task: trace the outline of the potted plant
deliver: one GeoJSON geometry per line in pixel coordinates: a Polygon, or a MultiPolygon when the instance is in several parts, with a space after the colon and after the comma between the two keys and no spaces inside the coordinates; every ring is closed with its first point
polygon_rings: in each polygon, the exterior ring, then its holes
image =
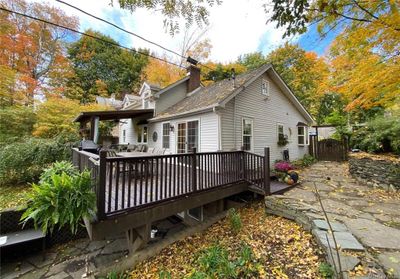
{"type": "Polygon", "coordinates": [[[287,145],[289,143],[288,138],[288,136],[286,135],[280,134],[278,140],[277,144],[282,147],[287,145]]]}
{"type": "Polygon", "coordinates": [[[293,165],[289,162],[285,161],[278,161],[277,163],[276,161],[274,168],[277,174],[279,181],[284,182],[290,185],[296,184],[299,178],[299,177],[298,173],[293,169],[295,169],[293,165]]]}

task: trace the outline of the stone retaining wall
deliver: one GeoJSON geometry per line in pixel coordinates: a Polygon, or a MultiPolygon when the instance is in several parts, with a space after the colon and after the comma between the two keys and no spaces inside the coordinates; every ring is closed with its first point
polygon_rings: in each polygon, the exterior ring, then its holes
{"type": "Polygon", "coordinates": [[[374,156],[370,156],[367,154],[354,154],[349,156],[349,171],[352,176],[370,186],[381,187],[387,189],[400,189],[400,160],[389,158],[374,156]]]}

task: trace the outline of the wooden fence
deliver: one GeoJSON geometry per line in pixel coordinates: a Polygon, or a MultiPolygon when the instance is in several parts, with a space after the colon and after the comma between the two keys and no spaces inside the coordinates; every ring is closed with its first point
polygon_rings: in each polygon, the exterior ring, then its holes
{"type": "Polygon", "coordinates": [[[348,159],[348,146],[346,138],[341,141],[329,138],[329,139],[318,140],[318,136],[312,135],[310,138],[310,142],[309,151],[310,155],[314,156],[316,159],[326,161],[344,161],[348,159]]]}
{"type": "Polygon", "coordinates": [[[112,216],[123,214],[132,210],[137,210],[170,200],[175,200],[203,191],[210,191],[216,188],[246,181],[259,188],[266,194],[270,194],[269,167],[269,149],[265,148],[265,157],[244,151],[215,152],[197,153],[195,149],[193,153],[166,155],[131,157],[107,157],[105,151],[100,151],[100,156],[73,149],[73,162],[80,170],[91,169],[97,200],[98,216],[100,220],[112,216]]]}

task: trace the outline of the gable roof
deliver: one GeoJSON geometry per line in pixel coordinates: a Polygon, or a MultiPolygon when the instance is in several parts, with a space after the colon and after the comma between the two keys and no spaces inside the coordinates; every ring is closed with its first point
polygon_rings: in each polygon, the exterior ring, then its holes
{"type": "Polygon", "coordinates": [[[313,122],[313,118],[301,104],[270,64],[266,64],[258,68],[236,76],[235,81],[235,88],[233,85],[233,81],[230,79],[226,79],[215,83],[209,86],[199,88],[191,93],[181,101],[162,112],[152,119],[152,121],[156,121],[167,118],[171,118],[188,114],[206,111],[216,107],[223,106],[252,83],[255,80],[267,71],[269,71],[274,80],[283,92],[293,104],[309,122],[313,122]]]}
{"type": "Polygon", "coordinates": [[[177,86],[190,79],[190,76],[187,76],[171,84],[155,93],[154,95],[156,98],[160,96],[162,94],[177,86]]]}

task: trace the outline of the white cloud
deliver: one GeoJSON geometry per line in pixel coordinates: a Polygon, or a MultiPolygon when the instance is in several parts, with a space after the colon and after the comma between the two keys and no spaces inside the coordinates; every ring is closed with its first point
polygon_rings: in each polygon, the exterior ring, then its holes
{"type": "MultiPolygon", "coordinates": [[[[282,37],[283,31],[275,28],[274,24],[266,24],[267,16],[262,5],[266,1],[258,0],[225,0],[221,5],[210,8],[210,18],[209,16],[210,27],[206,36],[210,39],[213,46],[211,54],[211,59],[215,61],[224,62],[233,61],[241,54],[257,51],[269,52],[283,42],[282,37]]],[[[182,34],[171,37],[163,26],[163,16],[158,12],[154,12],[142,9],[139,9],[133,13],[118,8],[116,1],[114,7],[110,6],[110,1],[106,0],[87,0],[83,1],[79,0],[65,0],[69,3],[95,15],[99,17],[114,21],[111,17],[118,13],[124,28],[134,32],[161,45],[179,52],[179,46],[182,41],[182,34]]],[[[62,9],[69,15],[73,15],[79,17],[81,25],[81,29],[91,28],[108,34],[116,39],[120,39],[120,43],[135,47],[145,47],[162,54],[164,51],[137,38],[128,35],[124,36],[125,40],[121,41],[121,36],[125,34],[121,31],[115,30],[106,24],[81,13],[65,5],[52,1],[51,3],[62,9]]],[[[181,24],[182,29],[185,24],[181,24]]]]}

